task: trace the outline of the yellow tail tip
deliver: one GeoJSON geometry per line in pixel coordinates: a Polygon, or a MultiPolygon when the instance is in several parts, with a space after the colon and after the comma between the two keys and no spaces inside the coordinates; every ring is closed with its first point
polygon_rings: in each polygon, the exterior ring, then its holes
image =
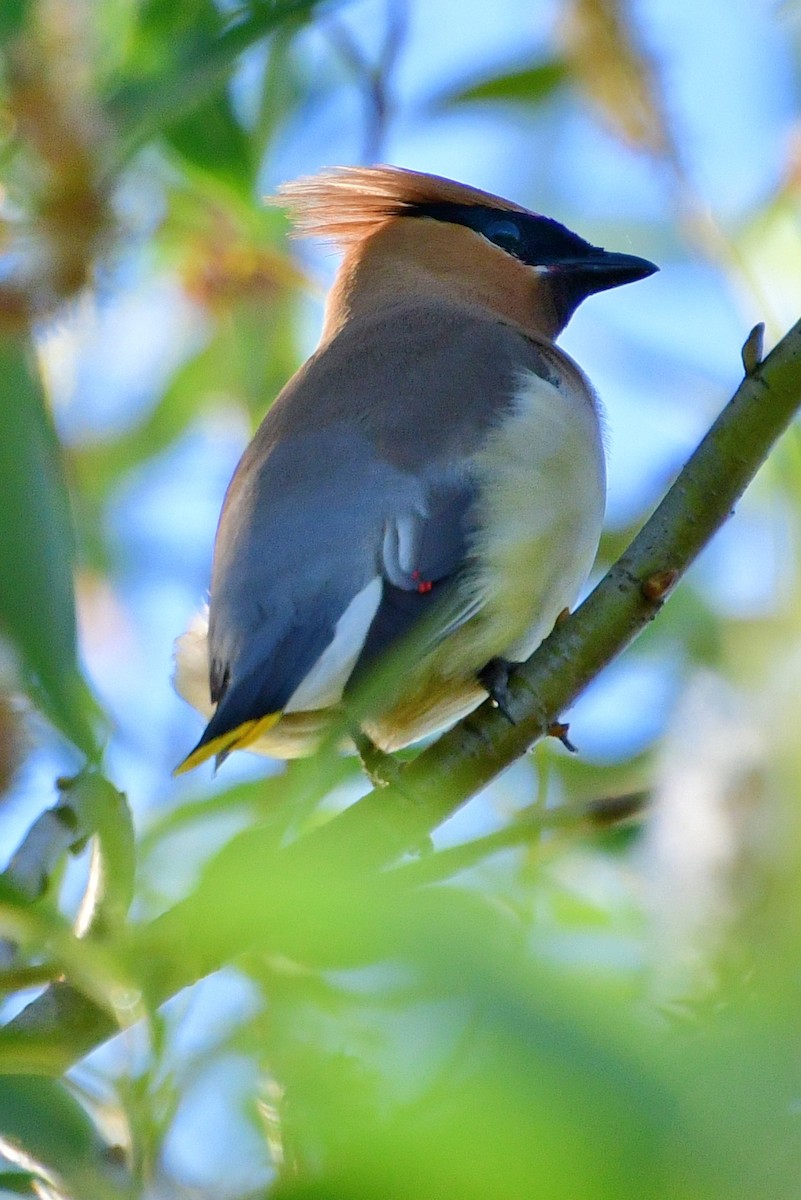
{"type": "Polygon", "coordinates": [[[257,719],[247,721],[219,736],[197,746],[172,772],[174,778],[186,773],[210,759],[233,750],[246,748],[276,725],[283,715],[281,710],[257,719]]]}

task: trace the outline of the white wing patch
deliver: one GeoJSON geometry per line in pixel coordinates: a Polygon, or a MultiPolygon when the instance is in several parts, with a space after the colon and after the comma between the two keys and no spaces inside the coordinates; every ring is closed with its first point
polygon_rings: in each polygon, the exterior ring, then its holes
{"type": "MultiPolygon", "coordinates": [[[[354,597],[337,622],[332,640],[285,705],[284,711],[292,713],[321,709],[337,703],[359,655],[381,599],[383,583],[381,577],[377,576],[354,597]]],[[[208,720],[215,710],[209,693],[208,642],[208,608],[192,618],[188,630],[175,641],[175,667],[173,681],[177,693],[208,720]]]]}
{"type": "Polygon", "coordinates": [[[341,699],[344,686],[352,672],[380,603],[383,585],[382,579],[377,575],[354,597],[337,622],[332,640],[285,705],[283,710],[288,713],[318,709],[334,705],[341,699]]]}

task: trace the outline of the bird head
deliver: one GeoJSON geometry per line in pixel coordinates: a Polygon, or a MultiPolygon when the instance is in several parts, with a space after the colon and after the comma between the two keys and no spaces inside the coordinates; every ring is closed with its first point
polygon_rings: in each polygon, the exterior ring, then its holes
{"type": "Polygon", "coordinates": [[[400,303],[414,291],[488,307],[532,332],[551,338],[558,336],[578,306],[588,295],[649,277],[659,268],[647,260],[627,253],[611,252],[593,245],[558,222],[479,189],[436,176],[389,166],[337,168],[283,186],[275,200],[289,209],[299,235],[317,236],[333,242],[345,251],[345,258],[330,297],[324,339],[336,331],[349,316],[383,304],[400,303]]]}

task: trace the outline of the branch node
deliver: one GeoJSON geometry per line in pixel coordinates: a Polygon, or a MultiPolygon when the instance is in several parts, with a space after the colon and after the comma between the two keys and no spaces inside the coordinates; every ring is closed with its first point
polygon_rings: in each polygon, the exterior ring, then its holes
{"type": "Polygon", "coordinates": [[[548,727],[546,731],[547,735],[555,738],[560,741],[565,748],[571,753],[578,753],[577,748],[568,736],[570,726],[566,723],[560,722],[553,722],[548,727]]]}
{"type": "Polygon", "coordinates": [[[741,355],[744,370],[746,377],[753,375],[761,364],[764,356],[764,341],[765,325],[763,321],[753,327],[742,347],[741,355]]]}
{"type": "Polygon", "coordinates": [[[674,569],[666,569],[652,573],[644,580],[641,586],[642,595],[650,604],[661,604],[676,582],[679,575],[678,571],[674,569]]]}

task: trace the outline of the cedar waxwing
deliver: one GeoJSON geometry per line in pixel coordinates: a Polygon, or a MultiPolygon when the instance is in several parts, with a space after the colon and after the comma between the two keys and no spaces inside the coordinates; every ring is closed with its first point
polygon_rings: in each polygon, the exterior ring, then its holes
{"type": "Polygon", "coordinates": [[[605,505],[605,467],[597,399],[579,367],[553,343],[576,308],[590,294],[644,278],[658,268],[641,258],[596,248],[558,223],[491,194],[438,177],[387,166],[336,169],[283,186],[280,195],[302,234],[332,239],[346,253],[328,299],[320,346],[277,397],[236,469],[224,501],[215,543],[208,621],[199,617],[176,644],[176,688],[210,721],[178,772],[242,747],[287,759],[312,751],[348,685],[386,650],[429,621],[430,637],[389,708],[363,720],[363,730],[381,749],[395,750],[453,723],[488,697],[491,664],[526,659],[577,596],[596,555],[605,505]]]}

